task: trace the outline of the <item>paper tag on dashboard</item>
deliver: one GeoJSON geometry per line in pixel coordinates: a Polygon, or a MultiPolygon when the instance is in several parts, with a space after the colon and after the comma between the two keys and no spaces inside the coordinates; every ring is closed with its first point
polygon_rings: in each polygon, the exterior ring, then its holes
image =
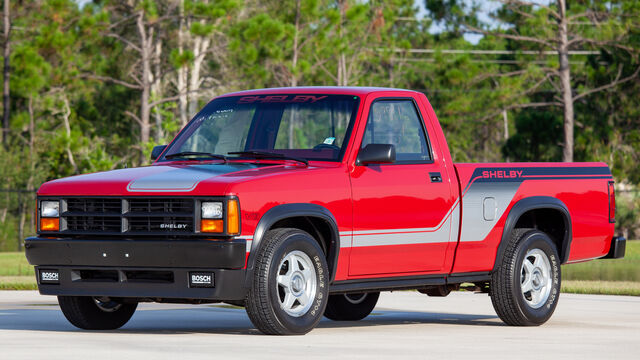
{"type": "Polygon", "coordinates": [[[335,141],[335,137],[328,137],[322,142],[325,144],[329,145],[333,145],[335,141]]]}

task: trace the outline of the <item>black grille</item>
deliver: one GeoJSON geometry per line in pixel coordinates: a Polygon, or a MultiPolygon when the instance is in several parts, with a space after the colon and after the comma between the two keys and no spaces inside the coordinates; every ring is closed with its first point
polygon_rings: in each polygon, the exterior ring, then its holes
{"type": "Polygon", "coordinates": [[[144,213],[165,213],[169,214],[180,213],[192,213],[194,204],[193,199],[129,199],[129,211],[133,213],[141,212],[144,213]]]}
{"type": "Polygon", "coordinates": [[[195,223],[194,216],[195,200],[188,198],[68,198],[62,201],[61,232],[72,234],[86,234],[107,235],[124,234],[147,235],[167,235],[195,233],[195,223]]]}
{"type": "Polygon", "coordinates": [[[188,233],[193,232],[193,217],[155,217],[149,216],[147,217],[133,217],[128,219],[129,227],[129,232],[133,233],[144,232],[155,232],[178,233],[188,233]]]}
{"type": "Polygon", "coordinates": [[[67,216],[63,218],[66,220],[66,228],[71,231],[90,232],[121,232],[121,217],[88,216],[67,216]]]}
{"type": "Polygon", "coordinates": [[[66,200],[66,211],[69,212],[93,213],[106,214],[120,214],[122,210],[122,200],[115,198],[73,198],[66,200]]]}

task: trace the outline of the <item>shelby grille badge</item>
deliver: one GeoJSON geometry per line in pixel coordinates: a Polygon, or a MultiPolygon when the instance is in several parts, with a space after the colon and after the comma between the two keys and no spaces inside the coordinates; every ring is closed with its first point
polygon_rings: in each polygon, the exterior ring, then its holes
{"type": "Polygon", "coordinates": [[[58,270],[40,270],[39,273],[40,282],[44,284],[59,284],[59,274],[58,270]]]}
{"type": "Polygon", "coordinates": [[[193,288],[206,287],[214,287],[214,274],[210,272],[189,272],[189,286],[193,288]]]}
{"type": "Polygon", "coordinates": [[[166,223],[162,223],[164,224],[160,224],[160,228],[163,229],[186,229],[187,225],[188,224],[182,224],[166,223]]]}

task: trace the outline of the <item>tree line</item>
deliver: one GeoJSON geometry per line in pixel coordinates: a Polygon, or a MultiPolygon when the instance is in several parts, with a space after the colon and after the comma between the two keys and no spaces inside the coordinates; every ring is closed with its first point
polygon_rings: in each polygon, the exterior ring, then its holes
{"type": "Polygon", "coordinates": [[[0,249],[15,249],[18,239],[32,232],[33,192],[44,181],[70,175],[148,164],[151,147],[168,142],[209,99],[229,91],[265,87],[320,85],[397,87],[423,91],[432,103],[445,132],[455,161],[604,161],[611,167],[622,194],[619,198],[620,228],[632,237],[639,221],[634,210],[640,203],[635,190],[640,179],[640,115],[637,103],[640,84],[640,4],[636,1],[522,1],[424,0],[421,11],[414,0],[154,0],[96,0],[84,3],[71,0],[4,0],[2,16],[3,111],[0,169],[4,181],[0,191],[0,249]],[[471,34],[479,41],[468,41],[471,34]]]}

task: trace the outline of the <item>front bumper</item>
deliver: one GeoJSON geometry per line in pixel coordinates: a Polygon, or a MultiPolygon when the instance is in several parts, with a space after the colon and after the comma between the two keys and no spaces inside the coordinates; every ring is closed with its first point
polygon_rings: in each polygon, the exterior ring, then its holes
{"type": "Polygon", "coordinates": [[[33,237],[25,240],[25,250],[28,261],[35,266],[40,293],[44,295],[101,296],[144,298],[168,298],[222,300],[239,300],[244,298],[247,290],[244,286],[245,280],[246,241],[242,239],[218,241],[210,240],[184,240],[64,239],[33,237]],[[213,276],[212,286],[202,287],[190,283],[191,273],[207,273],[213,276]],[[40,275],[43,270],[48,272],[53,271],[58,273],[58,281],[43,281],[40,275]]]}

